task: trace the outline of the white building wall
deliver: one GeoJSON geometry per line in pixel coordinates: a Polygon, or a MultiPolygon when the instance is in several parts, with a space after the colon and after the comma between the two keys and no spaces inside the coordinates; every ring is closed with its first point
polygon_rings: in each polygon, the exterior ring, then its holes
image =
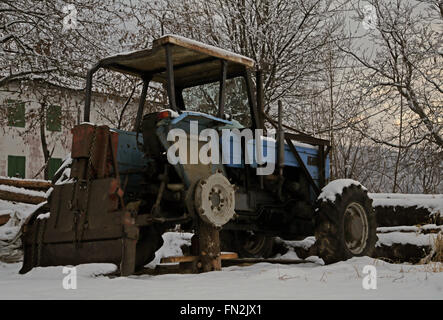
{"type": "MultiPolygon", "coordinates": [[[[43,179],[45,173],[36,174],[40,171],[44,164],[44,158],[40,136],[40,129],[35,119],[30,119],[26,118],[25,128],[15,127],[8,126],[7,110],[4,102],[9,99],[24,101],[27,115],[31,114],[33,110],[38,112],[40,105],[38,101],[38,94],[30,90],[19,93],[16,85],[11,85],[5,90],[0,90],[0,133],[0,176],[7,176],[8,172],[8,155],[19,156],[26,156],[25,172],[26,178],[34,178],[43,179]]],[[[76,91],[64,89],[58,98],[50,99],[49,104],[61,105],[62,109],[62,127],[61,132],[53,132],[45,129],[49,152],[54,148],[52,158],[59,158],[64,159],[70,152],[72,141],[71,129],[78,121],[83,122],[84,95],[83,91],[76,91]]],[[[116,113],[115,108],[122,107],[125,102],[124,98],[111,98],[97,95],[93,95],[91,110],[91,122],[99,124],[104,124],[114,127],[111,123],[97,112],[99,110],[102,114],[108,111],[110,115],[105,117],[113,119],[116,113]]],[[[132,103],[129,111],[132,111],[137,107],[132,103]]]]}

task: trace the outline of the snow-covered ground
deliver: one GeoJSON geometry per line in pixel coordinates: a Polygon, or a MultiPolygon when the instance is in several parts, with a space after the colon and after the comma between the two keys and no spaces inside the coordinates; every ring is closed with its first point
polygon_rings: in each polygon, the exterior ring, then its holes
{"type": "Polygon", "coordinates": [[[443,299],[443,272],[433,272],[430,265],[419,266],[415,265],[395,265],[365,257],[361,257],[327,266],[311,263],[295,265],[279,265],[263,263],[245,267],[236,266],[225,268],[221,271],[202,274],[173,274],[152,276],[146,275],[121,278],[109,278],[102,274],[115,270],[115,266],[108,264],[81,265],[77,267],[77,290],[63,290],[62,281],[67,274],[63,274],[63,267],[36,268],[26,275],[18,275],[20,264],[8,264],[0,263],[0,299],[359,299],[443,299]],[[362,286],[364,265],[374,265],[377,269],[377,290],[365,290],[362,286]]]}
{"type": "MultiPolygon", "coordinates": [[[[63,267],[36,268],[24,275],[18,275],[21,263],[6,264],[0,262],[0,299],[358,299],[443,299],[443,264],[417,265],[393,264],[366,257],[357,258],[327,266],[323,265],[318,257],[309,257],[311,262],[294,265],[286,265],[263,263],[247,266],[234,266],[225,268],[221,271],[202,274],[185,274],[147,275],[124,277],[109,277],[105,274],[115,271],[116,267],[111,264],[91,264],[77,266],[77,289],[65,290],[63,286],[63,279],[68,275],[63,273],[63,267]],[[377,290],[365,290],[362,285],[365,275],[362,269],[367,265],[375,266],[377,273],[377,290]]],[[[159,262],[161,257],[182,254],[180,245],[189,244],[190,233],[166,233],[164,246],[157,252],[156,258],[151,266],[159,262]]],[[[296,258],[295,252],[289,255],[283,258],[296,258]]]]}
{"type": "MultiPolygon", "coordinates": [[[[0,262],[0,299],[165,299],[332,299],[443,299],[443,263],[433,263],[424,265],[392,264],[368,257],[354,258],[347,261],[325,266],[318,257],[309,257],[304,264],[289,265],[262,263],[249,266],[234,266],[225,268],[221,271],[202,274],[187,274],[145,275],[125,277],[110,277],[106,275],[116,270],[116,266],[109,264],[90,264],[77,266],[77,290],[67,290],[63,289],[63,279],[68,275],[63,273],[63,267],[36,268],[24,276],[18,274],[22,263],[8,263],[0,262]],[[365,290],[362,284],[366,274],[362,271],[366,265],[375,266],[377,273],[377,290],[365,290]]],[[[379,243],[428,243],[435,235],[421,233],[418,227],[396,227],[391,230],[387,228],[379,228],[379,243]],[[411,231],[406,234],[398,231],[411,231]]],[[[35,206],[22,204],[14,204],[0,200],[0,210],[9,210],[12,215],[10,222],[0,228],[0,240],[7,241],[14,237],[19,229],[20,221],[31,213],[35,206]]],[[[164,233],[164,246],[156,254],[156,259],[147,267],[155,267],[162,257],[182,255],[181,245],[190,245],[191,233],[164,233]]],[[[291,247],[301,247],[308,249],[316,241],[312,236],[302,241],[286,241],[289,250],[286,254],[275,258],[296,259],[297,255],[291,247]]],[[[436,228],[430,225],[421,228],[429,227],[436,228]]]]}

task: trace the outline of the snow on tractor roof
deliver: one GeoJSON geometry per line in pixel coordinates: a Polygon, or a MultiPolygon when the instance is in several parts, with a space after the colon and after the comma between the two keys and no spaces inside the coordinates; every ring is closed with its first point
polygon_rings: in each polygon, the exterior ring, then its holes
{"type": "Polygon", "coordinates": [[[168,44],[171,48],[175,79],[175,86],[183,88],[219,81],[220,76],[221,64],[220,60],[224,60],[228,62],[227,79],[243,75],[248,68],[254,67],[254,61],[249,58],[229,51],[176,35],[166,35],[153,41],[153,48],[118,54],[104,59],[99,62],[99,66],[123,73],[139,76],[152,76],[152,80],[157,82],[164,83],[167,81],[166,67],[166,54],[164,46],[168,44]]]}

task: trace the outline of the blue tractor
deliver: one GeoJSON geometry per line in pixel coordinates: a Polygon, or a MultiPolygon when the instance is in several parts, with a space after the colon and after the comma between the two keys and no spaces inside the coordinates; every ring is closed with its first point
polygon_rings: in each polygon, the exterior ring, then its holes
{"type": "Polygon", "coordinates": [[[123,276],[131,274],[151,261],[162,244],[162,233],[177,226],[196,233],[196,253],[204,263],[198,265],[205,271],[219,268],[219,251],[235,251],[242,257],[269,257],[272,253],[273,240],[276,236],[295,241],[315,234],[318,255],[328,264],[355,256],[370,255],[376,242],[374,210],[365,188],[352,180],[337,180],[329,183],[329,141],[298,133],[290,133],[283,130],[281,104],[276,120],[265,116],[261,72],[256,70],[252,59],[175,35],[166,35],[154,41],[153,48],[104,58],[88,71],[83,122],[72,129],[73,136],[71,157],[61,166],[53,181],[53,189],[46,203],[42,204],[28,219],[23,228],[24,262],[20,273],[25,273],[37,266],[72,265],[84,263],[115,263],[123,276]],[[139,77],[143,82],[134,129],[129,132],[90,123],[93,76],[99,68],[139,77]],[[152,85],[166,89],[169,108],[153,111],[146,101],[148,90],[152,85]],[[211,105],[198,99],[211,91],[216,93],[211,105]]]}

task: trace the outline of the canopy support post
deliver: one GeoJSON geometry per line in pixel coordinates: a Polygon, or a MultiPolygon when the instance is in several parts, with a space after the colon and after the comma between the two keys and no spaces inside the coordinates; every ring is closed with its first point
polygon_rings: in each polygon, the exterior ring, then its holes
{"type": "Polygon", "coordinates": [[[84,122],[90,122],[90,110],[92,91],[92,79],[94,74],[99,68],[99,64],[98,64],[89,69],[87,73],[86,90],[85,97],[84,118],[84,122]]]}
{"type": "Polygon", "coordinates": [[[219,105],[218,114],[219,118],[223,119],[225,118],[224,109],[225,104],[226,88],[227,68],[227,61],[225,60],[221,60],[221,75],[219,91],[219,105]]]}
{"type": "Polygon", "coordinates": [[[170,106],[174,111],[178,111],[175,96],[174,69],[172,57],[171,46],[170,44],[165,44],[166,61],[167,83],[167,89],[169,102],[170,106]]]}

